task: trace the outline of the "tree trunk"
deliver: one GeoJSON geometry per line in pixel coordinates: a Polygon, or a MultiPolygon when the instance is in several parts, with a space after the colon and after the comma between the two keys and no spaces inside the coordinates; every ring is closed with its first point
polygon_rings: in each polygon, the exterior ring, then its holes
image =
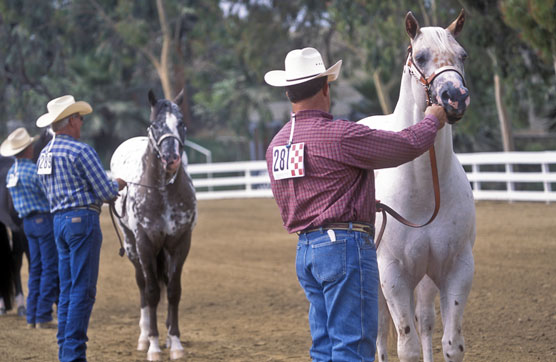
{"type": "Polygon", "coordinates": [[[381,79],[380,76],[379,70],[376,70],[373,74],[373,78],[375,86],[383,114],[392,114],[392,108],[390,100],[388,94],[388,92],[381,79]]]}
{"type": "Polygon", "coordinates": [[[170,71],[169,58],[169,52],[171,40],[171,35],[163,5],[163,0],[157,0],[157,7],[161,29],[163,34],[162,47],[160,57],[160,65],[157,69],[158,74],[160,78],[165,98],[171,100],[174,94],[173,93],[169,75],[170,71]]]}
{"type": "Polygon", "coordinates": [[[506,108],[503,102],[503,88],[500,79],[499,75],[495,72],[494,76],[495,96],[496,106],[500,123],[502,136],[503,146],[504,151],[507,152],[515,150],[514,146],[512,130],[511,124],[507,116],[506,108]]]}

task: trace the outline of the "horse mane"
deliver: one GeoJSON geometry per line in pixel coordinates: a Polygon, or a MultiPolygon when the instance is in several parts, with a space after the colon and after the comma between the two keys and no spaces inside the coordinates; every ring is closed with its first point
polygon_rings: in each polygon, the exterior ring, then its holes
{"type": "Polygon", "coordinates": [[[453,38],[445,29],[438,27],[426,27],[420,29],[421,35],[416,38],[416,41],[419,41],[425,34],[426,36],[427,48],[433,48],[437,49],[442,53],[446,52],[452,55],[457,55],[456,49],[453,45],[453,38]]]}

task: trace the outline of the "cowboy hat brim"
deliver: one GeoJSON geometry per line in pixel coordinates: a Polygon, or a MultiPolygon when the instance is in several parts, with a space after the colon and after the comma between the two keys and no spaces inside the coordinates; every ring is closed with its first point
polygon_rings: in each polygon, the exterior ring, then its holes
{"type": "Polygon", "coordinates": [[[77,102],[73,103],[66,108],[57,113],[47,113],[39,117],[36,122],[37,127],[42,128],[50,125],[69,116],[70,115],[75,113],[79,113],[80,115],[84,115],[92,113],[92,108],[89,103],[82,101],[77,102]]]}
{"type": "Polygon", "coordinates": [[[38,135],[33,137],[32,137],[24,144],[16,148],[11,147],[11,142],[10,144],[9,140],[5,140],[0,146],[0,155],[4,157],[8,157],[13,156],[18,154],[24,150],[30,145],[39,139],[41,137],[38,135]]]}
{"type": "Polygon", "coordinates": [[[328,82],[334,81],[338,78],[341,68],[342,60],[340,60],[324,72],[317,74],[297,79],[287,79],[286,71],[282,70],[276,70],[270,71],[265,74],[264,79],[266,83],[272,86],[279,87],[284,87],[303,83],[321,77],[328,76],[328,82]]]}

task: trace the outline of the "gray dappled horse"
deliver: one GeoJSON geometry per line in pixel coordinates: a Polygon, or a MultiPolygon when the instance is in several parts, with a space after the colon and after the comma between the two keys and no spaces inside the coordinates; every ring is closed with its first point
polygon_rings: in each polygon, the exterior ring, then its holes
{"type": "MultiPolygon", "coordinates": [[[[0,269],[0,297],[4,304],[4,308],[0,307],[0,314],[3,314],[12,308],[12,299],[15,297],[18,315],[23,317],[26,313],[21,277],[21,270],[23,258],[23,253],[27,255],[28,265],[29,263],[29,255],[28,242],[24,233],[22,222],[14,208],[10,194],[6,186],[6,176],[15,159],[14,157],[4,157],[0,156],[0,269]],[[11,246],[6,227],[11,230],[11,246]]],[[[48,130],[44,130],[41,134],[39,139],[33,144],[33,161],[36,162],[41,150],[51,139],[53,134],[48,130]]]]}
{"type": "Polygon", "coordinates": [[[195,193],[192,182],[186,171],[186,159],[183,149],[186,131],[178,105],[184,99],[181,92],[173,102],[165,99],[157,99],[152,91],[148,91],[151,108],[150,125],[148,129],[148,137],[138,137],[130,139],[118,147],[111,160],[111,169],[114,177],[120,177],[128,182],[128,187],[122,191],[114,206],[120,215],[119,222],[123,231],[126,253],[135,267],[135,274],[140,293],[141,314],[140,325],[141,331],[138,343],[138,350],[148,350],[147,360],[161,360],[161,352],[159,344],[156,309],[159,302],[162,282],[167,286],[168,311],[166,323],[168,330],[167,346],[170,350],[171,359],[181,358],[185,353],[179,339],[178,309],[181,293],[181,278],[182,268],[190,249],[192,230],[195,224],[197,214],[195,193]]]}

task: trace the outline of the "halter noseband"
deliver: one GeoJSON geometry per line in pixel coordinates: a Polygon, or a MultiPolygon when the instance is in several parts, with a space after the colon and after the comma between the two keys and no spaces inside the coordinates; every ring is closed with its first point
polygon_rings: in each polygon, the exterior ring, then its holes
{"type": "Polygon", "coordinates": [[[427,106],[431,106],[433,102],[431,94],[431,87],[432,83],[436,77],[442,73],[449,71],[453,71],[457,73],[461,78],[464,86],[466,86],[465,78],[457,68],[453,66],[444,66],[437,69],[427,78],[424,73],[416,64],[413,58],[412,46],[409,44],[408,49],[407,65],[409,70],[409,73],[413,76],[422,84],[425,89],[426,94],[427,98],[427,106]]]}
{"type": "Polygon", "coordinates": [[[148,138],[150,142],[151,142],[159,157],[162,157],[162,153],[160,149],[160,146],[165,139],[169,138],[173,138],[177,140],[181,148],[183,148],[183,141],[177,136],[171,133],[166,133],[161,136],[157,141],[155,138],[152,130],[152,126],[149,126],[147,130],[148,132],[148,138]]]}

